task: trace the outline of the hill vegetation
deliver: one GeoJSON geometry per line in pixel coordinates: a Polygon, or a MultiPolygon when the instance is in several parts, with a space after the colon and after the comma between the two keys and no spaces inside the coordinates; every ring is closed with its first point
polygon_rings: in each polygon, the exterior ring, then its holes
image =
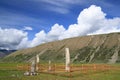
{"type": "Polygon", "coordinates": [[[65,49],[67,46],[70,50],[71,60],[71,62],[82,63],[119,63],[120,61],[120,33],[111,33],[109,34],[93,35],[78,37],[66,39],[58,41],[50,42],[43,44],[40,45],[33,48],[26,49],[17,51],[5,57],[2,61],[15,62],[28,62],[32,60],[36,54],[39,54],[40,56],[40,60],[43,61],[47,61],[49,60],[57,62],[63,62],[65,59],[65,49]]]}

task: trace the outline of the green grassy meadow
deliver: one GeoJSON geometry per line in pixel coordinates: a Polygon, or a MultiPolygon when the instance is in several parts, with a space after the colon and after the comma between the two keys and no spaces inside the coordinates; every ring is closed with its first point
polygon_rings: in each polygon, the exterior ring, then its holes
{"type": "MultiPolygon", "coordinates": [[[[23,75],[25,71],[21,70],[19,70],[16,68],[18,64],[19,65],[21,64],[19,63],[0,63],[0,80],[120,80],[120,70],[113,70],[97,71],[93,72],[95,71],[80,72],[82,71],[67,72],[56,72],[52,74],[46,73],[42,73],[44,72],[40,73],[39,71],[39,74],[35,76],[25,76],[23,75]]],[[[120,64],[115,64],[111,66],[119,67],[120,65],[120,64]]],[[[82,65],[80,64],[74,64],[77,65],[82,65]]]]}

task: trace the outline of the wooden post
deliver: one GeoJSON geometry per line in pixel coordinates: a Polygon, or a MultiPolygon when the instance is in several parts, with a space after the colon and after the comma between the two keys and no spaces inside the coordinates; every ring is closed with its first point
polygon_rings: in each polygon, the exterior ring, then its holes
{"type": "Polygon", "coordinates": [[[93,69],[94,67],[94,71],[96,71],[96,65],[94,63],[93,69]]]}
{"type": "Polygon", "coordinates": [[[82,63],[82,71],[80,71],[84,73],[84,67],[82,63]]]}

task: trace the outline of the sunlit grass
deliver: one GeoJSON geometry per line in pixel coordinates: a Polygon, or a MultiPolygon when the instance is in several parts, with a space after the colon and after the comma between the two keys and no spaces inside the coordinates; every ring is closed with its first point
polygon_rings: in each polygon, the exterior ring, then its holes
{"type": "MultiPolygon", "coordinates": [[[[120,76],[118,75],[120,75],[120,71],[118,70],[113,70],[97,71],[90,71],[92,70],[85,72],[80,71],[64,72],[55,72],[51,74],[47,73],[39,73],[38,75],[34,76],[25,76],[23,75],[25,71],[19,70],[17,70],[16,66],[19,65],[23,64],[21,63],[8,63],[10,64],[6,63],[2,63],[1,65],[0,63],[0,80],[120,80],[120,76]]],[[[120,64],[116,64],[112,65],[114,64],[110,65],[113,66],[119,67],[120,65],[120,64]]],[[[78,66],[80,65],[81,67],[81,64],[73,64],[78,66]]]]}

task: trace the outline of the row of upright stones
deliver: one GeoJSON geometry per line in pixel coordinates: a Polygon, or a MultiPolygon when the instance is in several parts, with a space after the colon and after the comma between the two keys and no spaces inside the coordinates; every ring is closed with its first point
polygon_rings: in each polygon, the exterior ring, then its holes
{"type": "MultiPolygon", "coordinates": [[[[38,68],[39,59],[39,55],[36,55],[35,59],[33,60],[32,60],[31,64],[31,68],[30,72],[25,72],[24,75],[37,75],[38,73],[37,74],[39,67],[38,68]]],[[[66,72],[70,72],[70,55],[69,48],[65,48],[65,70],[66,72]]],[[[49,59],[49,68],[48,66],[49,69],[47,70],[51,71],[51,61],[49,59]]]]}

